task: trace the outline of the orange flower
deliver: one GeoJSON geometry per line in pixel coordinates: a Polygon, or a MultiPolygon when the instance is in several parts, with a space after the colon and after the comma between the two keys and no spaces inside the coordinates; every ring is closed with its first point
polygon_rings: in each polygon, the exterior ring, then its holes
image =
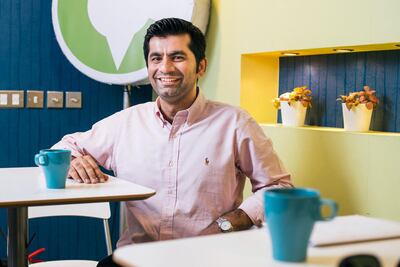
{"type": "Polygon", "coordinates": [[[350,94],[346,96],[344,95],[340,95],[340,97],[336,100],[339,100],[346,104],[346,107],[350,110],[353,106],[355,107],[359,105],[360,104],[365,104],[367,108],[367,109],[371,109],[376,108],[376,107],[379,102],[379,101],[375,94],[377,92],[368,86],[364,86],[362,91],[348,93],[350,94]]]}
{"type": "Polygon", "coordinates": [[[273,104],[274,108],[279,109],[280,109],[280,99],[279,98],[275,98],[273,101],[273,104]]]}
{"type": "Polygon", "coordinates": [[[275,98],[273,101],[273,104],[276,109],[280,109],[280,101],[287,101],[289,105],[290,105],[295,102],[300,101],[304,107],[309,108],[307,107],[311,108],[311,99],[312,99],[311,95],[312,91],[305,86],[300,86],[302,87],[297,87],[292,90],[292,92],[287,92],[283,94],[280,95],[279,98],[275,98]]]}

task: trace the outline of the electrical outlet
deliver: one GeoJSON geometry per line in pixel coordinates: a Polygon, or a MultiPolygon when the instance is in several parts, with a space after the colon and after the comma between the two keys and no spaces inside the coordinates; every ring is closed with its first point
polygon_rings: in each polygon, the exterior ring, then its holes
{"type": "Polygon", "coordinates": [[[28,90],[27,93],[27,107],[30,108],[43,108],[44,104],[43,101],[44,92],[42,91],[32,90],[28,90]]]}
{"type": "Polygon", "coordinates": [[[47,108],[63,108],[63,103],[64,101],[63,96],[63,92],[61,91],[47,91],[47,108]]]}
{"type": "Polygon", "coordinates": [[[80,92],[66,92],[66,108],[81,108],[82,106],[82,93],[80,92]]]}
{"type": "Polygon", "coordinates": [[[0,108],[23,108],[24,106],[24,91],[20,90],[2,90],[4,91],[0,91],[0,108]]]}

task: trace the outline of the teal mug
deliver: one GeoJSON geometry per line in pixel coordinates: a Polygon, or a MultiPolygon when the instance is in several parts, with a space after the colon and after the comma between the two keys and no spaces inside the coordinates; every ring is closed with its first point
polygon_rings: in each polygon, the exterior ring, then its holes
{"type": "Polygon", "coordinates": [[[36,165],[42,167],[44,174],[47,188],[56,189],[65,188],[66,180],[70,166],[71,158],[71,151],[63,149],[45,149],[40,151],[40,153],[36,154],[34,159],[36,165]]]}
{"type": "Polygon", "coordinates": [[[272,242],[272,246],[273,258],[280,261],[297,262],[302,262],[306,260],[308,243],[315,222],[329,220],[336,216],[338,208],[335,201],[327,199],[321,199],[318,191],[306,188],[292,188],[288,189],[277,189],[269,190],[264,193],[265,215],[272,242]],[[321,207],[324,205],[330,206],[331,214],[324,218],[321,213],[321,207]]]}

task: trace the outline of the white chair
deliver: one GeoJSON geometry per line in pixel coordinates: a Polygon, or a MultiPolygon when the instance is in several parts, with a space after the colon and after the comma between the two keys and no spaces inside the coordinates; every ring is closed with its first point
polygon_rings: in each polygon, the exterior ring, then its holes
{"type": "MultiPolygon", "coordinates": [[[[31,219],[44,217],[63,216],[74,216],[89,217],[94,218],[103,219],[104,229],[107,251],[108,255],[112,255],[112,247],[110,231],[108,221],[111,215],[109,202],[102,202],[101,203],[75,204],[47,206],[29,207],[28,210],[28,218],[31,219]]],[[[50,261],[30,264],[29,266],[34,267],[95,267],[99,263],[95,261],[83,260],[63,260],[61,261],[50,261]]]]}

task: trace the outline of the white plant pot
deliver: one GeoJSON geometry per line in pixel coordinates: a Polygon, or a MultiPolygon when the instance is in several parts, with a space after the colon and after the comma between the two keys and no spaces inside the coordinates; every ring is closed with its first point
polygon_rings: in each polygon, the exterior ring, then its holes
{"type": "Polygon", "coordinates": [[[366,108],[365,104],[360,104],[356,107],[352,107],[352,109],[348,110],[345,104],[346,103],[342,103],[342,108],[344,125],[344,129],[347,131],[369,131],[370,124],[372,115],[372,109],[370,110],[366,108]]]}
{"type": "Polygon", "coordinates": [[[285,126],[303,126],[304,124],[307,108],[302,105],[301,102],[294,102],[290,105],[289,106],[288,101],[280,101],[280,105],[282,118],[282,124],[285,126]]]}

